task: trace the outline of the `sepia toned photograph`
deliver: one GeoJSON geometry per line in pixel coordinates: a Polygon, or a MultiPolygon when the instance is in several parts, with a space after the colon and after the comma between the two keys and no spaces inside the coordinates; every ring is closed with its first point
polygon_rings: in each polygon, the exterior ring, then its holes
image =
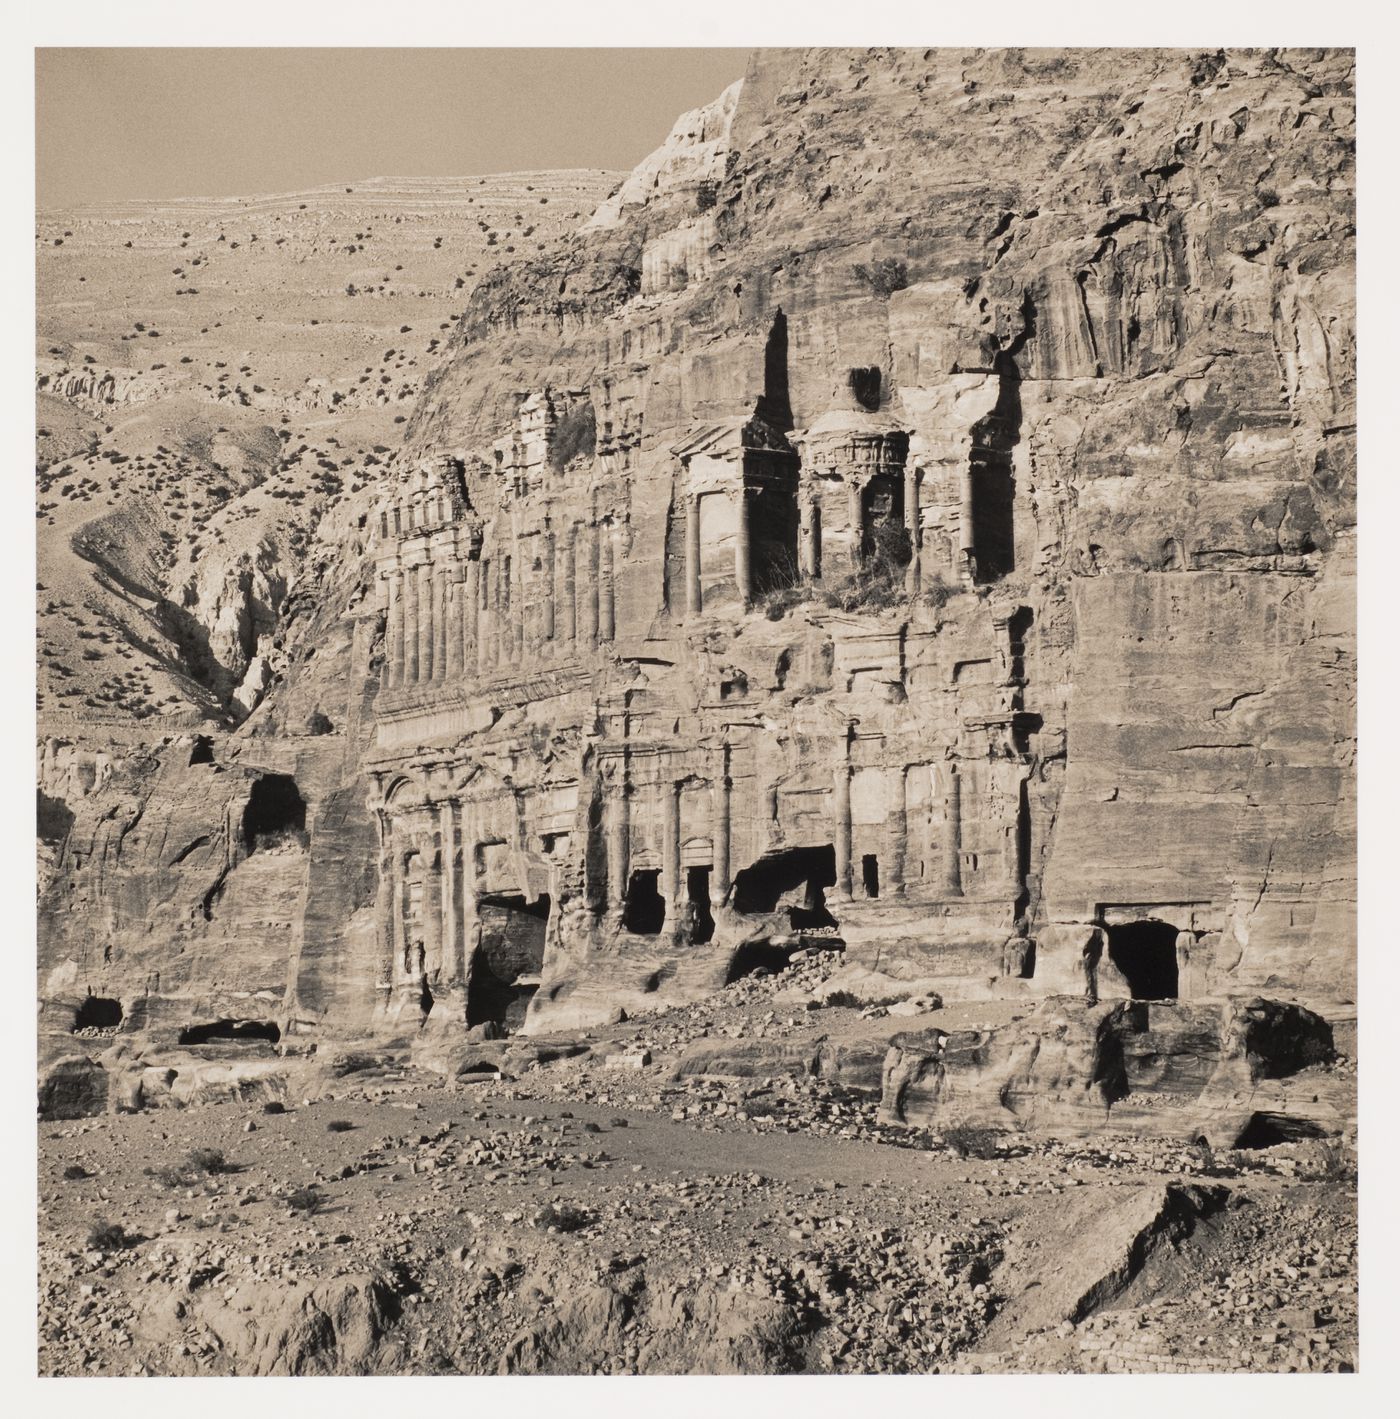
{"type": "Polygon", "coordinates": [[[38,47],[34,50],[37,915],[37,1372],[41,1377],[1310,1375],[1358,1372],[1356,54],[1350,47],[962,47],[930,45],[691,48],[38,47]]]}

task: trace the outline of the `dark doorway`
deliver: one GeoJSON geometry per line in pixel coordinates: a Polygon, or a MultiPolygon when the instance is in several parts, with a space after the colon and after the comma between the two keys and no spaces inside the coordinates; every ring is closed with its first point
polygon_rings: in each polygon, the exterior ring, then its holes
{"type": "Polygon", "coordinates": [[[710,866],[692,866],[686,870],[686,887],[691,927],[690,940],[695,944],[704,944],[712,939],[715,926],[709,900],[710,866]]]}
{"type": "Polygon", "coordinates": [[[623,925],[630,933],[642,935],[656,935],[660,933],[665,920],[665,903],[658,890],[659,870],[633,871],[629,884],[623,914],[623,925]]]}
{"type": "Polygon", "coordinates": [[[904,522],[902,481],[886,474],[876,474],[861,492],[860,556],[865,563],[875,563],[875,571],[883,571],[887,563],[902,567],[909,562],[911,543],[904,522]]]}
{"type": "Polygon", "coordinates": [[[737,911],[747,914],[765,914],[784,909],[789,910],[792,929],[796,930],[835,927],[836,921],[826,907],[825,889],[836,884],[834,847],[828,845],[814,848],[795,848],[765,856],[736,875],[734,885],[734,904],[737,911]]]}
{"type": "Polygon", "coordinates": [[[470,961],[467,1000],[467,1026],[491,1022],[507,1030],[517,1030],[523,1022],[530,1002],[537,989],[544,956],[545,932],[551,904],[548,894],[532,902],[520,895],[483,896],[477,909],[481,930],[480,944],[470,961]]]}
{"type": "Polygon", "coordinates": [[[862,857],[861,869],[862,873],[862,881],[865,897],[874,899],[879,897],[879,872],[878,859],[875,854],[867,854],[862,857]]]}
{"type": "Polygon", "coordinates": [[[784,469],[781,474],[781,485],[767,484],[758,487],[749,493],[750,571],[753,594],[758,597],[793,584],[797,578],[798,513],[796,501],[796,479],[793,469],[784,469]]]}
{"type": "Polygon", "coordinates": [[[123,1020],[123,1010],[118,1000],[89,995],[78,1009],[75,1016],[74,1029],[116,1030],[123,1020]]]}
{"type": "Polygon", "coordinates": [[[995,367],[999,378],[999,397],[994,409],[973,427],[970,460],[973,494],[973,539],[975,550],[975,579],[980,583],[994,581],[1011,573],[1015,567],[1015,488],[1013,450],[1019,442],[1022,414],[1019,370],[1007,351],[998,356],[995,367]]]}
{"type": "Polygon", "coordinates": [[[280,1029],[274,1022],[268,1021],[223,1019],[217,1021],[189,1026],[180,1032],[178,1039],[179,1045],[201,1045],[215,1041],[236,1042],[262,1041],[276,1043],[280,1038],[280,1029]]]}
{"type": "Polygon", "coordinates": [[[1175,999],[1178,992],[1178,974],[1175,947],[1177,928],[1161,920],[1149,919],[1108,927],[1108,953],[1110,961],[1124,977],[1134,1000],[1175,999]]]}
{"type": "Polygon", "coordinates": [[[255,781],[243,814],[242,827],[245,846],[248,852],[273,848],[289,843],[305,846],[306,805],[293,778],[287,775],[268,774],[255,781]]]}

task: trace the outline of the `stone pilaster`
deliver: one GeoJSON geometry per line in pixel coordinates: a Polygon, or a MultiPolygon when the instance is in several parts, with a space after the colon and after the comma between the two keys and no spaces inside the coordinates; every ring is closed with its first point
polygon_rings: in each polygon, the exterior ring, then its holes
{"type": "Polygon", "coordinates": [[[399,684],[415,684],[419,677],[419,650],[418,578],[416,567],[408,566],[402,574],[402,588],[404,608],[403,653],[403,671],[399,684]]]}
{"type": "Polygon", "coordinates": [[[604,643],[611,642],[615,636],[614,554],[612,528],[610,524],[603,524],[599,530],[600,546],[599,603],[599,641],[604,643]]]}
{"type": "Polygon", "coordinates": [[[679,929],[682,918],[682,887],[680,857],[680,808],[681,786],[680,782],[662,783],[662,851],[661,892],[666,904],[666,925],[668,934],[674,935],[679,929]]]}
{"type": "Polygon", "coordinates": [[[625,758],[618,761],[617,774],[607,781],[605,807],[607,826],[607,909],[614,917],[620,918],[625,905],[629,876],[630,809],[625,758]]]}
{"type": "Polygon", "coordinates": [[[722,743],[714,753],[715,762],[711,788],[712,819],[711,826],[712,862],[710,881],[710,897],[712,906],[717,908],[726,902],[730,888],[731,824],[731,810],[730,749],[728,743],[722,743]]]}
{"type": "Polygon", "coordinates": [[[379,865],[379,876],[375,907],[377,957],[375,989],[384,1001],[388,1000],[394,976],[394,963],[398,948],[396,924],[396,904],[398,900],[398,888],[395,856],[392,846],[392,830],[382,816],[379,823],[381,846],[379,865]]]}
{"type": "Polygon", "coordinates": [[[556,633],[555,567],[556,555],[556,540],[553,531],[548,531],[543,536],[543,598],[541,636],[548,654],[553,652],[556,633]]]}
{"type": "Polygon", "coordinates": [[[701,575],[700,498],[695,495],[690,495],[686,501],[685,544],[685,590],[686,610],[688,615],[695,616],[701,614],[703,603],[701,575]]]}
{"type": "Polygon", "coordinates": [[[447,582],[445,569],[438,565],[432,577],[433,597],[433,679],[442,680],[447,672],[448,619],[447,614],[447,582]]]}
{"type": "Polygon", "coordinates": [[[747,608],[752,598],[751,561],[751,532],[750,501],[747,490],[741,486],[738,492],[738,512],[735,543],[735,579],[741,604],[747,608]]]}
{"type": "Polygon", "coordinates": [[[834,770],[833,789],[833,830],[836,873],[835,892],[838,900],[849,901],[852,895],[852,822],[851,789],[852,765],[844,761],[834,770]]]}
{"type": "Polygon", "coordinates": [[[808,497],[803,500],[800,511],[799,550],[800,571],[803,578],[810,581],[818,579],[821,574],[821,508],[815,498],[808,497]]]}
{"type": "Polygon", "coordinates": [[[961,896],[963,892],[961,865],[961,776],[955,763],[950,761],[944,767],[943,813],[941,827],[941,854],[943,862],[943,890],[946,895],[961,896]]]}
{"type": "Polygon", "coordinates": [[[563,616],[563,638],[572,648],[577,638],[577,525],[571,525],[565,533],[562,560],[563,587],[560,598],[563,616]]]}
{"type": "Polygon", "coordinates": [[[897,776],[898,788],[888,833],[891,849],[889,866],[887,872],[889,892],[893,895],[905,894],[909,860],[909,768],[897,767],[894,771],[897,776]]]}
{"type": "Polygon", "coordinates": [[[598,585],[598,531],[596,525],[585,530],[579,549],[583,564],[579,576],[582,583],[581,608],[579,639],[590,647],[596,646],[598,637],[598,614],[599,608],[598,585]]]}
{"type": "Polygon", "coordinates": [[[441,976],[443,965],[443,852],[436,825],[425,837],[423,852],[423,884],[421,904],[422,927],[424,942],[424,972],[429,982],[435,984],[441,976]]]}
{"type": "Polygon", "coordinates": [[[462,673],[470,675],[477,669],[478,645],[481,640],[481,563],[472,561],[467,563],[467,579],[462,585],[462,673]]]}
{"type": "Polygon", "coordinates": [[[391,597],[388,624],[389,653],[386,667],[388,684],[397,688],[404,683],[405,673],[405,592],[403,571],[397,569],[390,574],[389,583],[391,597]]]}
{"type": "Polygon", "coordinates": [[[448,799],[438,805],[438,831],[441,866],[440,878],[441,890],[440,910],[442,935],[441,980],[445,985],[456,984],[461,978],[460,952],[461,934],[459,922],[460,888],[457,873],[457,846],[456,805],[448,799]]]}
{"type": "Polygon", "coordinates": [[[920,481],[918,467],[911,461],[905,465],[903,494],[905,525],[910,544],[910,558],[906,571],[906,591],[911,596],[918,595],[922,579],[921,555],[922,533],[920,509],[920,481]]]}
{"type": "Polygon", "coordinates": [[[418,566],[417,571],[419,618],[419,646],[418,681],[425,684],[434,677],[434,623],[432,569],[431,564],[425,561],[418,566]]]}
{"type": "Polygon", "coordinates": [[[974,511],[975,503],[973,474],[970,462],[964,462],[959,472],[959,518],[958,533],[959,565],[957,569],[959,576],[966,580],[974,579],[976,552],[974,530],[974,511]]]}

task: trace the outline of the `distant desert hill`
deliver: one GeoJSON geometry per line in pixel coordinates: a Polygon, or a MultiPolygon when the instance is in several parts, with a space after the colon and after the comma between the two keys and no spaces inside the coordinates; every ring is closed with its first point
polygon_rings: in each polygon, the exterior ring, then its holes
{"type": "Polygon", "coordinates": [[[36,224],[38,307],[36,338],[39,705],[42,732],[72,735],[90,725],[168,727],[237,721],[256,700],[275,660],[278,618],[323,518],[368,480],[397,445],[424,378],[477,279],[499,262],[538,253],[549,240],[582,224],[624,175],[587,169],[424,179],[377,178],[286,194],[121,204],[42,213],[36,224]]]}

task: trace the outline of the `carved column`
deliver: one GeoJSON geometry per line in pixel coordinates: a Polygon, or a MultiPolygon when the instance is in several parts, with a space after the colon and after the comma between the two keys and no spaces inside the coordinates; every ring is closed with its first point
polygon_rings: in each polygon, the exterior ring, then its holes
{"type": "Polygon", "coordinates": [[[479,561],[469,560],[466,566],[466,579],[462,586],[463,606],[462,633],[463,639],[463,671],[469,675],[477,668],[479,633],[479,561]]]}
{"type": "Polygon", "coordinates": [[[909,826],[909,806],[908,767],[900,767],[895,770],[898,777],[898,792],[890,835],[892,851],[888,874],[890,892],[894,895],[904,895],[907,873],[909,826]]]}
{"type": "Polygon", "coordinates": [[[583,585],[581,623],[579,627],[579,638],[591,647],[597,645],[599,604],[598,587],[598,532],[595,524],[587,529],[581,541],[580,552],[583,562],[580,575],[583,585]]]}
{"type": "Polygon", "coordinates": [[[864,526],[862,503],[862,491],[860,485],[853,479],[847,485],[848,507],[848,516],[850,532],[850,561],[852,568],[858,567],[863,560],[864,526]]]}
{"type": "Polygon", "coordinates": [[[680,831],[680,806],[681,784],[676,782],[662,784],[663,803],[662,870],[661,892],[666,904],[666,925],[668,933],[674,935],[679,929],[682,917],[681,902],[680,831]]]}
{"type": "Polygon", "coordinates": [[[458,953],[460,949],[460,929],[458,924],[459,888],[456,869],[456,806],[450,799],[438,804],[439,821],[438,825],[441,859],[441,900],[439,905],[442,937],[441,958],[441,979],[444,985],[454,983],[460,978],[458,953]]]}
{"type": "Polygon", "coordinates": [[[418,678],[420,682],[431,681],[434,673],[434,620],[432,570],[431,564],[426,561],[417,567],[419,619],[419,661],[418,678]]]}
{"type": "Polygon", "coordinates": [[[392,940],[393,954],[389,977],[392,984],[401,984],[407,966],[408,924],[407,920],[408,900],[407,886],[404,877],[404,853],[401,845],[391,830],[390,843],[392,887],[392,940]]]}
{"type": "Polygon", "coordinates": [[[421,908],[424,945],[424,972],[431,983],[439,978],[443,964],[443,947],[444,943],[442,902],[443,850],[437,829],[433,827],[425,836],[421,908]]]}
{"type": "Polygon", "coordinates": [[[411,566],[405,569],[402,578],[402,590],[404,606],[403,659],[403,673],[400,683],[412,684],[417,682],[419,675],[419,655],[420,647],[419,634],[418,579],[416,568],[411,566]]]}
{"type": "Polygon", "coordinates": [[[396,570],[389,578],[390,589],[388,683],[396,687],[404,684],[405,672],[405,597],[404,574],[396,570]]]}
{"type": "Polygon", "coordinates": [[[377,959],[375,988],[387,1002],[394,975],[394,961],[397,949],[396,906],[398,899],[398,885],[392,841],[392,830],[381,815],[380,824],[381,844],[378,887],[375,906],[377,959]]]}
{"type": "Polygon", "coordinates": [[[904,471],[904,502],[905,524],[910,543],[910,558],[906,571],[906,588],[909,595],[917,595],[921,585],[921,543],[920,480],[917,466],[911,461],[906,464],[904,471]]]}
{"type": "Polygon", "coordinates": [[[959,896],[963,894],[961,867],[961,777],[956,764],[950,761],[944,767],[943,817],[941,827],[941,853],[943,861],[944,891],[946,895],[959,896]]]}
{"type": "Polygon", "coordinates": [[[836,874],[835,891],[839,900],[850,901],[852,893],[851,853],[852,849],[851,764],[845,761],[836,768],[834,775],[833,827],[836,874]]]}
{"type": "Polygon", "coordinates": [[[814,580],[820,577],[821,557],[821,515],[820,506],[814,498],[807,498],[801,505],[800,547],[799,554],[801,575],[808,580],[814,580]]]}
{"type": "Polygon", "coordinates": [[[620,918],[624,909],[629,878],[630,816],[626,760],[625,755],[617,760],[617,770],[614,777],[605,782],[609,792],[604,804],[607,822],[607,908],[615,917],[620,918]]]}
{"type": "Polygon", "coordinates": [[[738,513],[735,546],[735,578],[741,604],[747,608],[751,599],[751,532],[748,491],[742,485],[738,492],[738,513]]]}
{"type": "Polygon", "coordinates": [[[525,602],[525,558],[519,554],[519,542],[515,542],[516,555],[511,557],[511,573],[513,581],[509,594],[511,598],[511,663],[518,666],[525,651],[525,617],[529,609],[525,602]]]}
{"type": "Polygon", "coordinates": [[[445,568],[437,567],[432,577],[433,593],[433,679],[442,680],[447,672],[447,584],[445,568]]]}
{"type": "Polygon", "coordinates": [[[478,936],[479,901],[476,868],[476,834],[473,810],[470,802],[463,802],[460,807],[461,825],[461,865],[460,878],[462,885],[462,943],[460,948],[461,974],[464,987],[469,987],[474,963],[474,954],[478,936]]]}
{"type": "Polygon", "coordinates": [[[687,614],[693,616],[701,614],[703,602],[701,576],[700,497],[692,494],[686,501],[685,549],[685,593],[687,614]]]}
{"type": "Polygon", "coordinates": [[[446,645],[445,650],[445,674],[450,681],[459,682],[462,678],[464,646],[463,623],[465,619],[462,606],[465,581],[449,580],[446,585],[447,592],[445,622],[446,645]]]}
{"type": "Polygon", "coordinates": [[[477,662],[479,672],[483,673],[489,670],[491,646],[491,616],[489,600],[491,592],[491,562],[487,560],[479,563],[478,582],[479,597],[477,605],[477,662]]]}
{"type": "Polygon", "coordinates": [[[577,525],[572,525],[566,530],[562,557],[563,585],[561,599],[563,615],[563,637],[572,647],[577,638],[577,598],[576,593],[577,579],[576,575],[577,553],[577,525]]]}
{"type": "Polygon", "coordinates": [[[600,597],[599,618],[599,640],[604,643],[611,642],[615,635],[614,557],[612,529],[610,524],[603,524],[599,531],[601,557],[600,562],[599,593],[600,597]]]}
{"type": "Polygon", "coordinates": [[[976,553],[974,531],[974,491],[973,472],[970,462],[964,462],[959,473],[959,495],[960,503],[958,537],[959,557],[959,574],[971,579],[974,574],[976,553]]]}
{"type": "Polygon", "coordinates": [[[716,760],[711,789],[712,815],[711,829],[712,865],[710,880],[710,898],[712,906],[719,907],[726,901],[730,888],[731,784],[729,773],[730,746],[723,742],[715,753],[716,760]]]}
{"type": "Polygon", "coordinates": [[[543,587],[544,593],[541,634],[548,653],[552,653],[556,630],[555,579],[556,543],[554,533],[550,531],[543,535],[543,587]]]}

